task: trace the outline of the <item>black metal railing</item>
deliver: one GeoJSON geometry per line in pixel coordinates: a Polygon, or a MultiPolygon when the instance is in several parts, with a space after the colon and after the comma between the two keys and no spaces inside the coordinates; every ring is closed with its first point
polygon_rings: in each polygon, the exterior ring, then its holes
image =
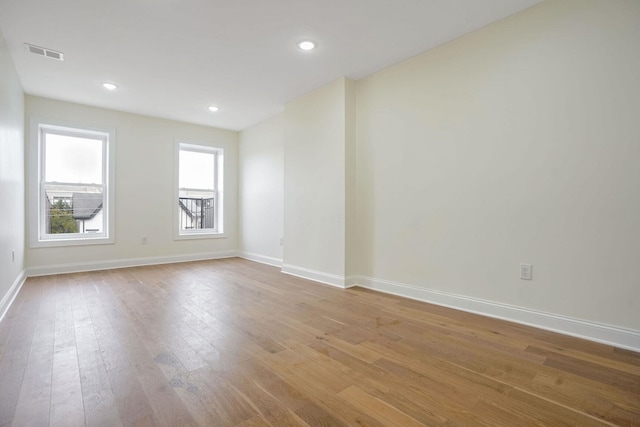
{"type": "Polygon", "coordinates": [[[199,229],[212,229],[215,225],[215,209],[214,198],[179,197],[180,215],[179,220],[180,222],[180,230],[199,229]]]}

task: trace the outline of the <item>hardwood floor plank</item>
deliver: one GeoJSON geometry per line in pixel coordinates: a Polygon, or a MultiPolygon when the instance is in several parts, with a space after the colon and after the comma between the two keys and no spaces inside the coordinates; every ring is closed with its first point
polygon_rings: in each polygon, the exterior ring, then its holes
{"type": "MultiPolygon", "coordinates": [[[[442,425],[451,422],[444,414],[449,414],[449,410],[438,404],[439,397],[429,396],[424,393],[420,393],[413,388],[407,385],[407,381],[403,378],[399,378],[373,365],[367,364],[322,342],[310,343],[310,347],[322,354],[335,360],[353,371],[352,378],[363,390],[388,403],[426,425],[442,425]]],[[[464,418],[466,410],[448,401],[447,403],[455,408],[455,412],[460,419],[464,418]]]]}
{"type": "MultiPolygon", "coordinates": [[[[260,360],[268,368],[273,370],[281,377],[288,382],[296,385],[298,390],[302,393],[309,396],[314,401],[343,422],[348,425],[371,426],[384,426],[381,422],[372,417],[367,413],[359,410],[346,402],[342,399],[333,391],[326,387],[322,380],[310,380],[304,371],[298,370],[295,360],[301,361],[301,358],[292,353],[288,353],[292,360],[288,363],[279,366],[260,360]]],[[[284,356],[288,352],[282,352],[277,355],[280,357],[284,356]]]]}
{"type": "MultiPolygon", "coordinates": [[[[25,370],[19,397],[13,422],[14,425],[48,425],[50,412],[54,334],[55,306],[51,304],[40,304],[38,315],[26,368],[25,370]]],[[[54,292],[43,288],[43,298],[49,298],[54,296],[54,292]]]]}
{"type": "Polygon", "coordinates": [[[341,290],[280,273],[277,268],[235,258],[228,259],[29,278],[0,326],[0,425],[173,426],[387,426],[391,425],[500,426],[531,425],[640,426],[640,354],[630,351],[359,288],[341,290]]]}
{"type": "Polygon", "coordinates": [[[240,423],[254,416],[255,412],[248,405],[244,403],[234,390],[226,385],[216,384],[211,385],[211,378],[220,379],[206,367],[198,371],[193,371],[178,375],[170,379],[170,383],[179,395],[194,418],[198,425],[233,425],[233,422],[240,423]],[[232,395],[222,395],[226,392],[232,395]]]}
{"type": "Polygon", "coordinates": [[[0,361],[2,358],[4,353],[10,336],[14,326],[19,318],[20,313],[25,300],[24,295],[28,293],[26,292],[20,292],[16,297],[0,323],[0,361]]]}
{"type": "Polygon", "coordinates": [[[251,379],[239,372],[231,378],[229,383],[240,396],[262,417],[275,426],[305,426],[309,425],[282,404],[268,392],[251,379]]]}
{"type": "Polygon", "coordinates": [[[100,299],[102,292],[98,292],[96,288],[103,289],[103,283],[96,283],[92,286],[85,288],[87,301],[91,316],[96,338],[115,400],[120,418],[123,425],[156,425],[150,403],[128,360],[124,351],[121,347],[118,336],[111,326],[104,312],[100,299]]]}
{"type": "Polygon", "coordinates": [[[35,285],[21,291],[18,296],[21,306],[14,325],[8,337],[0,363],[0,426],[11,425],[14,418],[24,375],[27,366],[39,308],[41,302],[38,297],[42,290],[41,286],[35,285]]]}
{"type": "Polygon", "coordinates": [[[110,290],[106,289],[101,301],[106,309],[105,313],[118,337],[122,347],[131,367],[144,391],[155,415],[154,419],[157,425],[168,426],[180,426],[192,424],[194,421],[182,402],[164,376],[154,360],[144,346],[138,345],[140,339],[131,326],[130,320],[121,310],[113,296],[109,294],[110,290]]]}
{"type": "Polygon", "coordinates": [[[87,285],[79,281],[77,285],[77,290],[72,301],[74,318],[76,325],[76,343],[84,409],[85,413],[86,425],[91,426],[121,426],[122,422],[117,407],[116,402],[97,338],[91,316],[84,293],[86,286],[90,286],[91,279],[88,275],[85,279],[87,285]]]}
{"type": "Polygon", "coordinates": [[[538,374],[531,385],[531,389],[538,394],[568,407],[574,407],[593,417],[615,425],[633,425],[638,423],[638,413],[632,409],[636,406],[637,400],[633,395],[616,393],[616,389],[607,387],[579,377],[559,372],[547,371],[538,374]],[[594,388],[600,389],[602,393],[593,393],[594,388]],[[601,395],[607,395],[608,399],[603,399],[601,395]],[[604,388],[609,388],[605,393],[604,388]]]}
{"type": "Polygon", "coordinates": [[[587,378],[601,383],[608,384],[617,388],[630,391],[631,393],[640,395],[640,376],[626,372],[620,371],[612,367],[583,360],[561,354],[544,352],[547,357],[544,363],[547,366],[587,378]]]}
{"type": "Polygon", "coordinates": [[[634,364],[618,360],[615,358],[604,357],[600,355],[585,353],[581,351],[577,351],[570,349],[566,349],[549,346],[537,347],[539,346],[530,345],[524,350],[527,352],[538,355],[546,360],[547,358],[559,355],[566,356],[583,361],[591,362],[597,365],[602,365],[619,371],[637,376],[640,376],[640,366],[635,366],[634,364]]]}
{"type": "Polygon", "coordinates": [[[69,426],[81,426],[85,424],[84,408],[78,363],[78,359],[75,347],[66,347],[53,352],[53,360],[51,386],[51,397],[50,420],[50,425],[69,426]]]}
{"type": "Polygon", "coordinates": [[[422,426],[422,424],[406,414],[400,411],[396,408],[377,398],[365,392],[356,386],[351,386],[339,393],[339,396],[346,400],[352,405],[362,411],[371,414],[386,425],[391,426],[405,427],[414,426],[422,426]]]}
{"type": "Polygon", "coordinates": [[[251,379],[268,392],[280,402],[289,409],[294,412],[306,405],[312,402],[312,400],[283,379],[274,371],[270,370],[254,359],[250,359],[241,363],[240,368],[244,375],[251,379]]]}
{"type": "Polygon", "coordinates": [[[327,411],[313,402],[311,402],[295,410],[295,414],[311,426],[346,427],[346,424],[345,424],[327,411]]]}
{"type": "Polygon", "coordinates": [[[269,423],[261,416],[255,416],[250,419],[243,422],[239,424],[236,424],[236,427],[268,427],[273,425],[269,423]]]}

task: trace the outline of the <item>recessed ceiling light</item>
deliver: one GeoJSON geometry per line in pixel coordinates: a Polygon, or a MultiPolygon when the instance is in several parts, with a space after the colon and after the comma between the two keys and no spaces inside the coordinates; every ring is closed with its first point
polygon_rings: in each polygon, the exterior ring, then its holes
{"type": "Polygon", "coordinates": [[[298,47],[303,50],[308,51],[313,49],[317,46],[316,45],[315,43],[311,41],[306,40],[298,43],[298,47]]]}
{"type": "Polygon", "coordinates": [[[220,108],[216,106],[210,106],[208,107],[209,111],[214,112],[220,111],[219,110],[220,108]]]}
{"type": "Polygon", "coordinates": [[[102,86],[106,89],[112,91],[117,89],[117,85],[112,83],[104,82],[106,83],[102,83],[102,86]]]}

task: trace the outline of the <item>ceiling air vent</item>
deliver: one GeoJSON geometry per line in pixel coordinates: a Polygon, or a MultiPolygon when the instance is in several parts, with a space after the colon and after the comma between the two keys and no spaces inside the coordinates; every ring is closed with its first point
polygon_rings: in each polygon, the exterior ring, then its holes
{"type": "Polygon", "coordinates": [[[62,61],[64,60],[64,56],[62,52],[60,52],[45,48],[25,43],[25,48],[31,53],[42,56],[57,60],[62,61]]]}

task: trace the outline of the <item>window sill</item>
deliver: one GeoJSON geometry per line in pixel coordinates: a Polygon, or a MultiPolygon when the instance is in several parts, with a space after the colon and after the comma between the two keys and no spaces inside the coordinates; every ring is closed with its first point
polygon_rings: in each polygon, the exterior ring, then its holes
{"type": "Polygon", "coordinates": [[[103,237],[100,238],[84,238],[80,239],[76,238],[64,239],[39,240],[30,242],[30,247],[33,248],[60,247],[79,246],[101,245],[106,244],[115,244],[115,238],[103,237]]]}

